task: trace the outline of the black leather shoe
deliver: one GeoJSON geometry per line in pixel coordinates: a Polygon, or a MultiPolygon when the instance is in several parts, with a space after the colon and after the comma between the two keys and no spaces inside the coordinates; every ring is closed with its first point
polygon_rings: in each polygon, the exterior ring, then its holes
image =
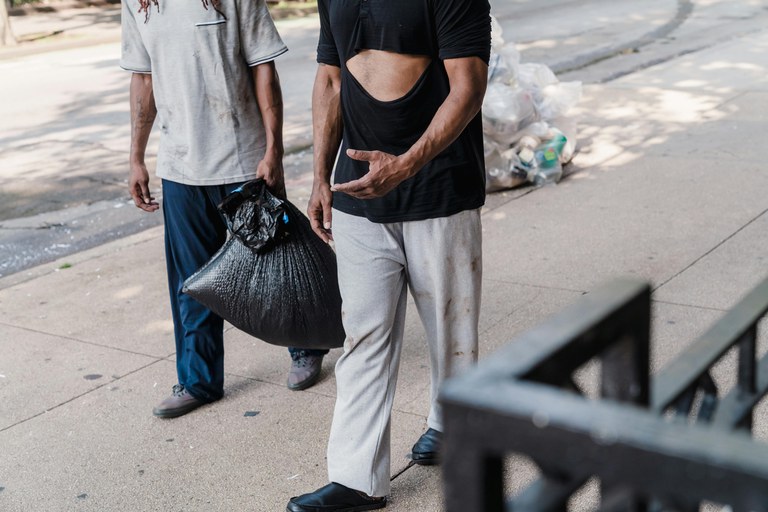
{"type": "Polygon", "coordinates": [[[440,463],[440,458],[439,453],[441,449],[442,445],[443,434],[435,429],[429,428],[419,439],[412,448],[411,457],[412,461],[416,464],[423,465],[436,465],[440,463]]]}
{"type": "Polygon", "coordinates": [[[379,509],[386,507],[386,497],[372,497],[337,483],[331,483],[313,492],[292,498],[287,505],[287,512],[355,512],[379,509]]]}

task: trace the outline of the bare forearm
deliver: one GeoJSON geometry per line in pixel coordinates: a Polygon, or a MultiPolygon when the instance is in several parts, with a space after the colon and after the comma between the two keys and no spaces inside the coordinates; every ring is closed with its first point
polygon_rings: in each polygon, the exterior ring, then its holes
{"type": "Polygon", "coordinates": [[[149,183],[149,176],[144,160],[148,140],[157,112],[153,93],[152,80],[151,74],[142,74],[134,73],[131,78],[130,87],[130,95],[131,133],[130,156],[129,191],[134,202],[137,207],[147,212],[153,212],[159,209],[159,205],[151,194],[149,183]]]}
{"type": "Polygon", "coordinates": [[[267,153],[278,159],[282,159],[284,152],[284,147],[282,134],[284,115],[284,107],[280,83],[274,61],[254,66],[253,71],[257,102],[261,115],[266,134],[267,153]]]}
{"type": "Polygon", "coordinates": [[[425,132],[409,150],[402,156],[409,167],[415,173],[455,141],[481,109],[487,83],[487,67],[480,59],[474,58],[465,59],[449,60],[445,63],[450,81],[450,93],[439,109],[425,132]]]}
{"type": "Polygon", "coordinates": [[[329,182],[335,160],[341,141],[343,124],[341,115],[340,96],[340,77],[338,68],[331,66],[321,65],[318,70],[313,90],[312,104],[313,118],[314,168],[315,180],[325,183],[329,182]]]}
{"type": "Polygon", "coordinates": [[[144,74],[134,73],[131,78],[130,87],[131,140],[130,149],[130,162],[143,164],[148,141],[157,113],[153,92],[151,74],[144,74]]]}

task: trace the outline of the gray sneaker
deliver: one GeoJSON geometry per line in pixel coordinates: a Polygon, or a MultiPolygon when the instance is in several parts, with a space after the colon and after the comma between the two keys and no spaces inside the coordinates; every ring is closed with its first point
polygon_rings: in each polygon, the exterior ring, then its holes
{"type": "Polygon", "coordinates": [[[153,409],[153,414],[158,417],[165,418],[174,418],[188,413],[204,404],[203,402],[193,397],[182,385],[177,384],[172,387],[172,395],[161,402],[158,406],[153,409]]]}
{"type": "Polygon", "coordinates": [[[302,352],[291,355],[292,359],[292,364],[288,374],[287,383],[288,389],[297,391],[307,389],[316,383],[319,378],[321,371],[323,355],[306,355],[302,352]]]}

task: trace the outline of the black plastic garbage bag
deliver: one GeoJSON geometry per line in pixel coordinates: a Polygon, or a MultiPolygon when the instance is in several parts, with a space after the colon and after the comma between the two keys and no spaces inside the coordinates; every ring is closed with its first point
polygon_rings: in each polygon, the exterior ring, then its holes
{"type": "Polygon", "coordinates": [[[338,286],[335,253],[312,231],[308,218],[289,202],[278,199],[269,192],[263,180],[258,179],[247,183],[225,198],[218,208],[226,218],[231,236],[210,261],[184,282],[183,291],[241,330],[271,344],[301,348],[334,348],[342,346],[345,336],[341,320],[341,299],[338,286]]]}

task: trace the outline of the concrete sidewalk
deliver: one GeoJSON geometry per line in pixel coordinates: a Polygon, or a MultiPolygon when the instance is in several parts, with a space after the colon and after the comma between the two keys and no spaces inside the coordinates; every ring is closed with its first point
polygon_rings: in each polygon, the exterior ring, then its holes
{"type": "MultiPolygon", "coordinates": [[[[222,401],[179,419],[164,421],[151,417],[151,406],[168,394],[176,376],[164,272],[161,228],[155,228],[0,281],[0,508],[5,511],[247,511],[282,511],[288,498],[326,484],[324,453],[335,395],[333,365],[340,352],[334,350],[326,360],[320,384],[304,392],[288,392],[283,383],[289,360],[285,349],[270,346],[232,329],[227,331],[227,394],[222,401]]],[[[672,358],[765,275],[768,240],[768,174],[763,169],[765,124],[768,119],[768,28],[603,84],[587,86],[580,107],[580,147],[571,176],[559,185],[523,195],[506,193],[490,196],[484,215],[485,272],[481,335],[482,357],[613,276],[633,275],[654,283],[653,358],[657,368],[672,358]]],[[[441,511],[440,469],[409,466],[405,455],[425,426],[429,387],[423,332],[411,303],[392,428],[392,511],[441,511]]],[[[510,475],[509,489],[522,487],[532,473],[525,469],[510,475]]],[[[575,507],[583,511],[590,503],[587,494],[575,507]]]]}

